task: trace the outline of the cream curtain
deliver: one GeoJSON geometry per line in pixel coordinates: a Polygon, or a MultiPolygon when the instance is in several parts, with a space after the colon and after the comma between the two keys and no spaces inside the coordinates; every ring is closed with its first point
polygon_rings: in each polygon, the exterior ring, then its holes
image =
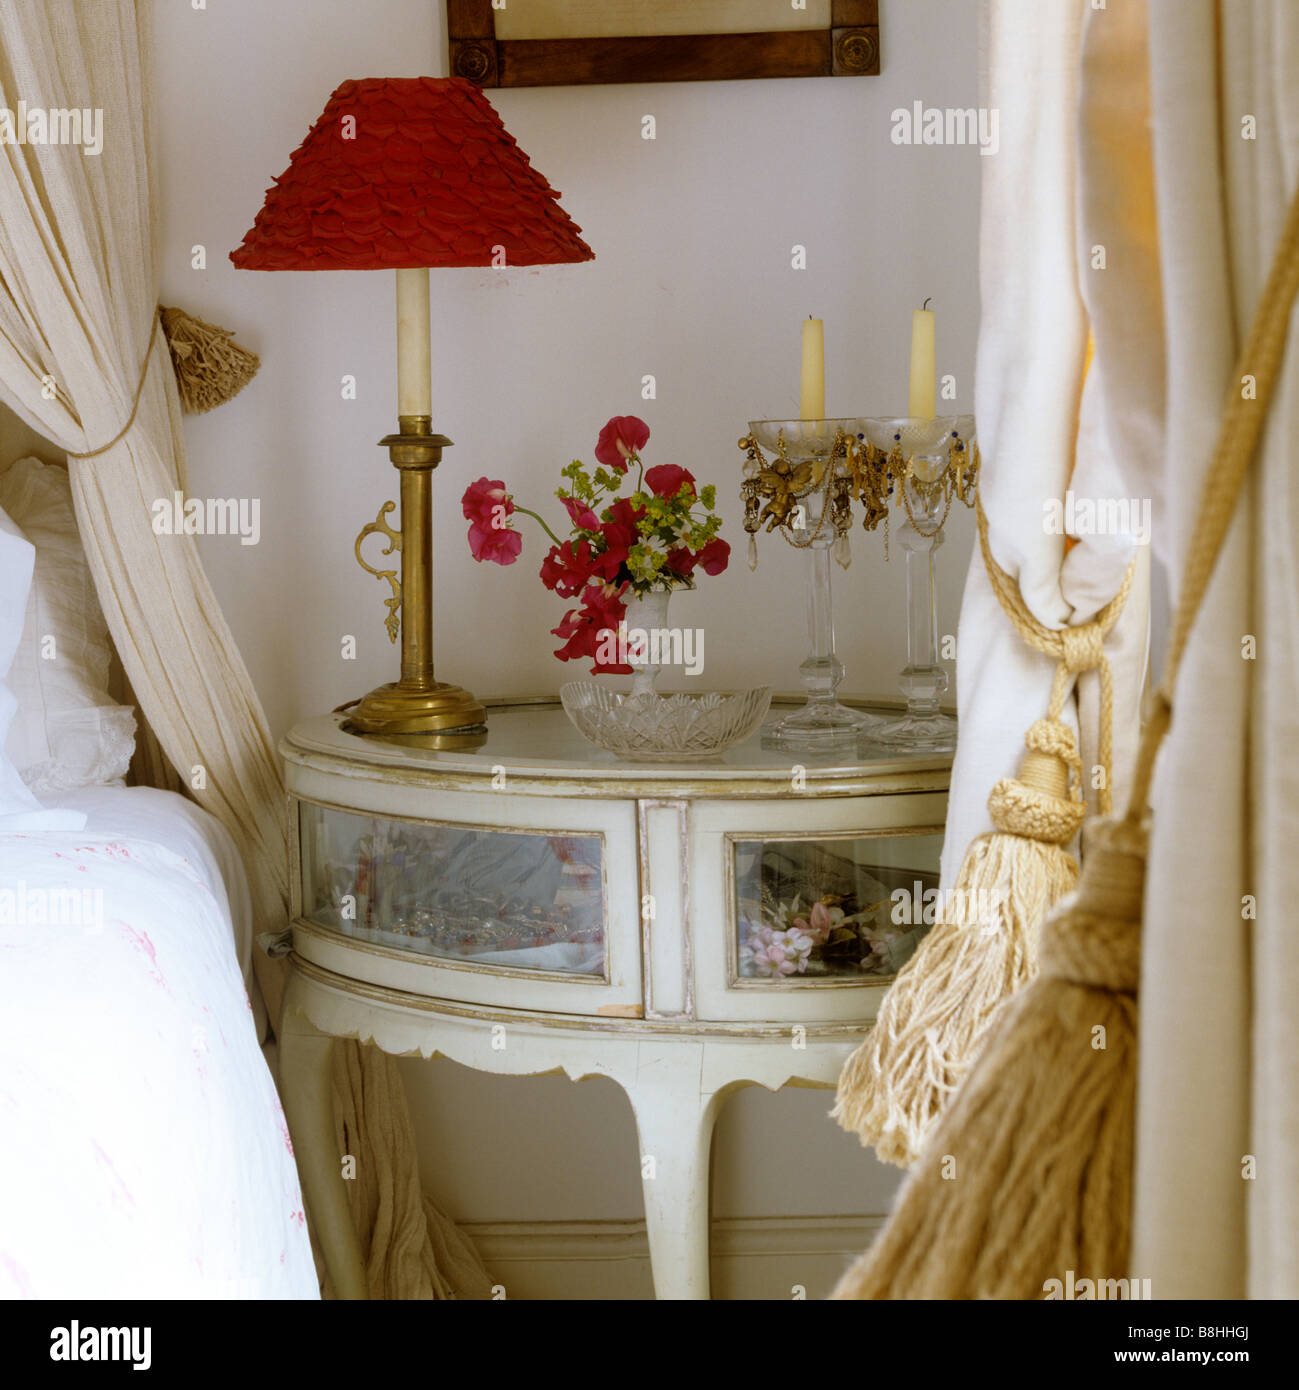
{"type": "MultiPolygon", "coordinates": [[[[1299,1297],[1299,961],[1291,934],[1299,895],[1299,437],[1299,357],[1292,318],[1289,348],[1258,457],[1185,656],[1152,798],[1154,820],[1146,898],[1141,994],[1133,1272],[1151,1278],[1158,1297],[1299,1297]]],[[[1124,344],[1115,375],[1162,334],[1168,360],[1165,446],[1151,490],[1166,501],[1155,550],[1177,577],[1226,393],[1249,388],[1233,380],[1235,357],[1250,321],[1299,175],[1299,12],[1289,0],[1150,0],[1148,37],[1156,219],[1164,317],[1124,344]]]]}
{"type": "MultiPolygon", "coordinates": [[[[1028,379],[984,348],[1017,327],[1054,360],[1053,329],[1016,304],[1060,289],[1045,271],[1070,250],[1096,353],[1082,393],[1075,489],[1082,469],[1096,467],[1114,495],[1152,503],[1154,560],[1167,573],[1174,607],[1188,537],[1228,391],[1249,390],[1233,369],[1299,175],[1299,12],[1290,0],[1079,0],[1030,6],[986,0],[988,101],[1009,104],[1028,83],[1039,118],[1031,146],[1009,146],[1004,104],[1001,167],[985,171],[983,335],[980,342],[979,425],[997,471],[1006,466],[1004,416],[1042,408],[1050,419],[1078,396],[1082,373],[1076,354],[1061,364],[1051,396],[1016,402],[1028,379]],[[1068,215],[1057,206],[1061,182],[1072,185],[1068,215]]],[[[1299,355],[1292,344],[1254,468],[1186,652],[1151,798],[1153,831],[1145,899],[1131,1276],[1150,1279],[1156,1298],[1299,1297],[1299,961],[1288,933],[1299,894],[1299,482],[1299,355]]],[[[1037,544],[1028,518],[1004,509],[991,479],[987,508],[1008,524],[994,542],[1000,559],[1037,544]]],[[[1019,574],[1034,611],[1050,584],[1034,579],[1029,556],[1019,574]]],[[[998,716],[964,709],[964,738],[998,716]]],[[[1062,335],[1073,344],[1078,320],[1065,294],[1062,335]]],[[[967,612],[981,591],[972,573],[967,612]]],[[[1127,625],[1134,658],[1141,640],[1127,625]]]]}
{"type": "MultiPolygon", "coordinates": [[[[1299,478],[1294,440],[1299,419],[1299,358],[1291,346],[1257,459],[1185,654],[1152,795],[1153,827],[1146,892],[1141,980],[1132,1276],[1151,1279],[1156,1297],[1229,1298],[1299,1296],[1299,966],[1287,935],[1299,884],[1299,562],[1299,478]]],[[[1107,245],[1109,270],[1092,284],[1099,384],[1128,494],[1153,499],[1155,560],[1167,571],[1174,607],[1189,534],[1228,392],[1249,389],[1232,375],[1299,173],[1299,14],[1289,0],[1115,0],[1088,16],[1082,45],[1078,143],[1083,241],[1107,245]]]]}
{"type": "MultiPolygon", "coordinates": [[[[31,427],[72,455],[94,451],[118,437],[131,415],[143,366],[148,363],[132,425],[113,447],[91,459],[69,461],[78,521],[101,603],[128,679],[165,752],[196,799],[220,818],[236,839],[249,874],[260,929],[279,930],[286,920],[288,890],[284,791],[265,717],[200,562],[193,537],[154,535],[149,505],[184,477],[184,451],[175,383],[162,334],[151,336],[157,299],[154,206],[148,155],[147,6],[125,0],[8,0],[0,10],[0,105],[103,110],[103,152],[91,154],[74,145],[4,143],[0,154],[0,397],[31,427]]],[[[402,1094],[389,1059],[363,1048],[341,1102],[341,1122],[391,1137],[369,1148],[374,1169],[366,1178],[397,1214],[393,1228],[417,1225],[420,1239],[406,1241],[373,1291],[393,1298],[431,1291],[425,1268],[448,1239],[436,1212],[425,1221],[402,1094]],[[367,1114],[366,1095],[381,1109],[367,1114]]],[[[259,978],[272,1020],[278,1017],[283,967],[256,953],[259,978]]],[[[482,1266],[463,1292],[484,1293],[482,1266]]]]}
{"type": "MultiPolygon", "coordinates": [[[[1078,58],[1086,0],[985,0],[981,10],[980,102],[999,111],[1000,152],[981,162],[980,273],[982,307],[975,383],[976,417],[984,469],[981,491],[994,558],[1018,583],[1029,610],[1046,626],[1057,629],[1087,623],[1115,595],[1134,556],[1132,544],[1108,535],[1087,535],[1066,554],[1064,536],[1047,528],[1045,504],[1114,495],[1117,466],[1093,383],[1084,390],[1089,327],[1085,262],[1079,262],[1077,169],[1073,151],[1080,77],[1078,58]]],[[[957,686],[961,729],[954,764],[942,864],[943,885],[950,888],[971,840],[993,829],[985,803],[996,781],[1017,774],[1028,727],[1046,712],[1056,662],[1028,647],[999,606],[976,546],[971,559],[958,630],[957,686]]],[[[1148,554],[1141,547],[1132,592],[1106,646],[1115,681],[1112,789],[1120,805],[1135,745],[1148,622],[1148,554]]],[[[1097,762],[1098,676],[1085,672],[1064,713],[1079,730],[1083,767],[1090,772],[1097,762]]],[[[1086,790],[1094,810],[1095,790],[1089,775],[1086,790]]]]}

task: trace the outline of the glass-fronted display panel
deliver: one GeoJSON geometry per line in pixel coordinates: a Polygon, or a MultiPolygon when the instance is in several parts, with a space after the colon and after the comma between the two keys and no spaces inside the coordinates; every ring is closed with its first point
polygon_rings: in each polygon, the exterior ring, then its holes
{"type": "Polygon", "coordinates": [[[346,935],[445,959],[518,969],[600,976],[605,973],[604,880],[601,836],[593,834],[560,835],[401,821],[299,803],[303,914],[313,922],[346,935]]]}
{"type": "Polygon", "coordinates": [[[790,981],[896,975],[934,921],[942,833],[924,834],[802,838],[747,838],[734,840],[732,866],[736,921],[734,966],[736,979],[790,981]]]}

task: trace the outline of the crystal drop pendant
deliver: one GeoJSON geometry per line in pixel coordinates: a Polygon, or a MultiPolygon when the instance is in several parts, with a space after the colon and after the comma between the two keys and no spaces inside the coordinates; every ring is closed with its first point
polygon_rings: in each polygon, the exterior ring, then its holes
{"type": "Polygon", "coordinates": [[[755,572],[758,565],[758,553],[756,535],[751,533],[749,537],[747,561],[749,569],[755,572]]]}
{"type": "Polygon", "coordinates": [[[850,540],[848,534],[844,533],[838,537],[835,543],[835,559],[841,568],[846,569],[851,565],[851,557],[850,540]]]}

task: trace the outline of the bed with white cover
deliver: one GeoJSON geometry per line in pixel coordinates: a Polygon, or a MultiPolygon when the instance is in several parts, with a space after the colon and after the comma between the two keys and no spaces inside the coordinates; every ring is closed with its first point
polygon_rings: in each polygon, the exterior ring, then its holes
{"type": "Polygon", "coordinates": [[[0,1296],[8,1298],[315,1298],[318,1291],[288,1130],[258,1038],[250,1003],[252,931],[246,878],[229,835],[214,818],[177,793],[121,785],[131,747],[130,712],[106,695],[107,639],[79,549],[63,470],[23,459],[0,476],[0,923],[0,1296]]]}

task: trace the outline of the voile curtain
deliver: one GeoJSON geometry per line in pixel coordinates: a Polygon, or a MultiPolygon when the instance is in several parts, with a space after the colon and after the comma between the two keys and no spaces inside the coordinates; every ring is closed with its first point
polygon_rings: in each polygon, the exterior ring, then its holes
{"type": "MultiPolygon", "coordinates": [[[[103,610],[131,687],[168,758],[196,800],[217,816],[233,834],[248,871],[260,931],[281,930],[288,914],[285,794],[265,716],[189,536],[154,535],[150,503],[171,493],[184,475],[184,447],[175,382],[162,333],[151,336],[157,300],[154,199],[148,152],[148,5],[130,0],[8,0],[0,10],[0,105],[103,110],[103,151],[93,155],[72,144],[0,144],[0,397],[30,426],[72,456],[96,450],[116,438],[130,416],[147,354],[147,368],[132,426],[113,447],[91,459],[68,459],[79,526],[103,610]]],[[[368,1147],[367,1190],[381,1193],[387,1218],[380,1238],[394,1242],[392,1252],[372,1249],[374,1228],[361,1231],[372,1269],[372,1293],[384,1297],[488,1296],[491,1283],[475,1258],[457,1260],[458,1289],[430,1275],[435,1251],[460,1240],[436,1210],[424,1211],[403,1096],[392,1061],[374,1049],[343,1043],[359,1055],[339,1071],[347,1080],[339,1097],[340,1121],[352,1133],[387,1136],[368,1147]]],[[[255,953],[258,977],[272,1021],[278,1019],[284,967],[255,953]]]]}

